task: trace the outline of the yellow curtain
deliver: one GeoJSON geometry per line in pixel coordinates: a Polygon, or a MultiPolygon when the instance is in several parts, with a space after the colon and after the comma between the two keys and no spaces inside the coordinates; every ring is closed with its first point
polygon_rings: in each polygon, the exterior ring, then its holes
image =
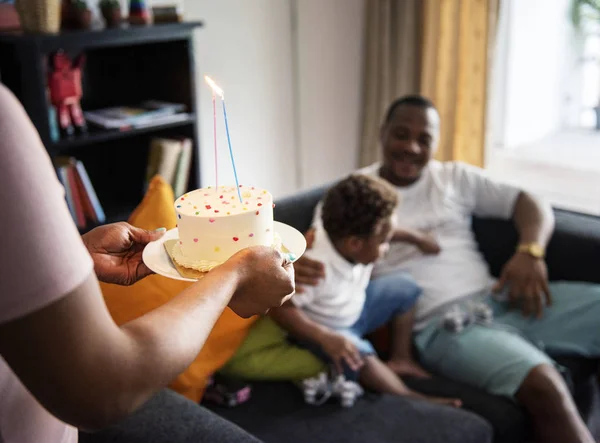
{"type": "Polygon", "coordinates": [[[361,145],[359,162],[360,166],[365,166],[381,159],[381,150],[379,144],[379,129],[387,108],[394,99],[402,95],[418,93],[420,80],[422,4],[420,0],[365,0],[364,68],[363,73],[363,105],[361,145]]]}
{"type": "Polygon", "coordinates": [[[496,29],[498,10],[498,0],[423,0],[423,33],[421,87],[421,93],[433,100],[440,112],[442,129],[441,138],[437,158],[443,161],[457,160],[483,167],[484,162],[485,128],[487,108],[487,95],[491,49],[496,29]]]}

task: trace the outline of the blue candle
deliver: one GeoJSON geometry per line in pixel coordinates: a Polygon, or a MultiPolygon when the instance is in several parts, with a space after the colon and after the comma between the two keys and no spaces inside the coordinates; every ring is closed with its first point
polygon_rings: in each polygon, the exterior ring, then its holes
{"type": "Polygon", "coordinates": [[[236,184],[238,195],[241,204],[242,203],[242,199],[238,180],[236,168],[232,150],[229,131],[228,126],[228,122],[225,102],[224,97],[220,97],[222,98],[222,102],[225,124],[226,132],[229,149],[231,161],[233,166],[233,170],[236,184]]]}

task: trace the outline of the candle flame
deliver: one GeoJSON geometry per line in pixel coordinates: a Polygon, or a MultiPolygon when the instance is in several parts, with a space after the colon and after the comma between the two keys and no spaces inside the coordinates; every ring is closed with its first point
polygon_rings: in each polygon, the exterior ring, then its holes
{"type": "Polygon", "coordinates": [[[204,78],[206,82],[211,88],[215,94],[219,96],[222,99],[224,99],[224,93],[223,91],[209,76],[205,75],[204,78]]]}

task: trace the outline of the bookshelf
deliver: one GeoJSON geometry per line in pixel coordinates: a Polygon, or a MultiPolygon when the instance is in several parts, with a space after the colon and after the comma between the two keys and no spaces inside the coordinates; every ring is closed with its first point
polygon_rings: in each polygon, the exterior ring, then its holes
{"type": "MultiPolygon", "coordinates": [[[[53,35],[29,34],[15,31],[0,33],[0,81],[10,88],[24,106],[53,161],[66,156],[75,158],[83,163],[106,215],[106,223],[126,219],[141,200],[146,189],[146,176],[151,143],[154,138],[185,137],[192,141],[192,151],[190,173],[187,189],[198,188],[200,183],[200,164],[195,75],[194,30],[202,26],[201,21],[143,26],[124,25],[120,28],[68,31],[53,35]],[[84,112],[114,106],[136,106],[147,99],[184,104],[188,115],[180,120],[124,130],[104,129],[88,124],[88,133],[57,139],[52,137],[46,79],[49,55],[58,50],[63,50],[72,58],[83,52],[85,56],[82,78],[83,97],[80,104],[84,112]]],[[[90,230],[96,224],[88,223],[82,231],[90,230]]]]}

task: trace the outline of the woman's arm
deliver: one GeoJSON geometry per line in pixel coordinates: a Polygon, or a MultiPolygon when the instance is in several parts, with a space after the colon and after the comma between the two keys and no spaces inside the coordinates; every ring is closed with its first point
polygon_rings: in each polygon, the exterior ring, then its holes
{"type": "Polygon", "coordinates": [[[96,429],[108,425],[132,412],[158,390],[166,385],[189,365],[200,351],[216,321],[229,303],[244,315],[260,314],[269,308],[281,305],[293,291],[293,270],[278,253],[269,248],[251,248],[240,253],[161,307],[119,328],[113,321],[104,303],[96,278],[93,274],[68,295],[40,310],[19,319],[0,325],[0,352],[11,368],[45,408],[64,421],[83,429],[96,429]]]}

